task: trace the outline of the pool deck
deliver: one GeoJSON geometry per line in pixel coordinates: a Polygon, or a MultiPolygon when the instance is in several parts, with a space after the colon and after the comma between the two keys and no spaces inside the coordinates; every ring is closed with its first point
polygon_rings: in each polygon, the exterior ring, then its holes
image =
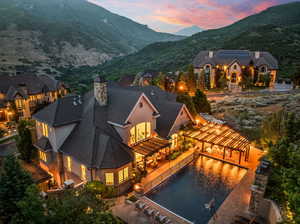
{"type": "Polygon", "coordinates": [[[241,181],[234,189],[225,200],[222,204],[217,211],[215,216],[211,218],[208,224],[229,224],[233,222],[236,215],[240,215],[247,214],[250,201],[251,192],[250,188],[254,180],[255,176],[255,169],[259,163],[259,159],[265,154],[261,150],[257,149],[252,149],[252,155],[249,163],[247,167],[248,171],[241,181]]]}

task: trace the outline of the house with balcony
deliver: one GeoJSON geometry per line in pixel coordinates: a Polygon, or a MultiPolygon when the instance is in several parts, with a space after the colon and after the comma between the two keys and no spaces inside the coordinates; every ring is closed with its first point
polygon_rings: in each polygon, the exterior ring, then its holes
{"type": "Polygon", "coordinates": [[[14,76],[4,75],[0,75],[0,122],[8,122],[17,114],[18,117],[22,119],[29,119],[39,105],[46,103],[51,103],[55,101],[59,96],[63,96],[67,94],[67,89],[65,85],[61,82],[47,75],[18,75],[14,76]]]}
{"type": "Polygon", "coordinates": [[[56,101],[37,113],[33,117],[36,121],[37,136],[38,140],[35,145],[39,151],[40,159],[40,166],[50,174],[60,187],[67,180],[71,179],[76,183],[98,180],[109,186],[115,187],[120,195],[132,186],[131,179],[137,169],[145,169],[154,170],[178,145],[178,133],[181,127],[193,122],[193,118],[185,105],[175,101],[177,97],[154,86],[140,87],[122,87],[114,83],[109,83],[102,77],[97,77],[94,81],[94,89],[83,96],[67,96],[56,101]]]}
{"type": "Polygon", "coordinates": [[[208,89],[217,87],[221,75],[224,74],[228,85],[229,89],[234,89],[239,87],[241,83],[247,79],[251,80],[254,85],[258,86],[262,86],[264,83],[264,77],[268,75],[269,82],[269,86],[273,87],[275,83],[278,69],[278,62],[274,56],[268,52],[262,52],[258,51],[254,52],[246,50],[219,50],[215,51],[201,51],[196,57],[193,62],[195,75],[196,73],[199,81],[202,74],[206,77],[204,77],[205,87],[208,89]]]}

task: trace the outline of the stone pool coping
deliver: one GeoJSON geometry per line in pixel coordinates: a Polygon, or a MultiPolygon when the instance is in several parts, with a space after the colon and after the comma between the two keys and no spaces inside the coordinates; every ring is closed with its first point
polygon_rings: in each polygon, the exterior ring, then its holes
{"type": "Polygon", "coordinates": [[[251,194],[250,187],[254,180],[255,174],[254,170],[249,169],[248,171],[237,186],[233,189],[231,193],[227,196],[225,200],[218,209],[214,216],[209,220],[208,224],[229,224],[234,221],[235,216],[237,215],[241,215],[247,212],[251,194]]]}

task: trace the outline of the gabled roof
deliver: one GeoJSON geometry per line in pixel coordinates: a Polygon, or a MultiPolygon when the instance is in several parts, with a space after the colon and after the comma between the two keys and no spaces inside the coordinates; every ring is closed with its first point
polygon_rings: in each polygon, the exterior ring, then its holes
{"type": "Polygon", "coordinates": [[[251,64],[252,61],[254,65],[255,66],[259,67],[262,60],[271,68],[269,69],[278,69],[278,61],[268,52],[260,52],[260,56],[257,60],[255,57],[255,52],[253,52],[246,50],[219,50],[213,52],[213,56],[211,59],[209,56],[209,51],[201,51],[195,58],[193,63],[196,68],[202,67],[207,64],[210,64],[214,66],[217,65],[229,65],[235,60],[241,65],[247,66],[251,64]]]}
{"type": "Polygon", "coordinates": [[[5,75],[1,75],[0,78],[0,92],[5,93],[3,94],[8,94],[9,89],[13,88],[17,90],[22,89],[26,90],[26,92],[23,91],[26,96],[31,95],[33,95],[49,91],[54,91],[58,89],[62,84],[62,83],[47,75],[43,75],[39,76],[35,75],[19,75],[13,76],[5,75]]]}
{"type": "Polygon", "coordinates": [[[176,95],[162,90],[158,87],[154,86],[147,86],[143,87],[135,86],[130,89],[141,91],[144,92],[149,99],[150,99],[153,104],[158,110],[160,115],[157,119],[156,130],[159,135],[164,138],[168,138],[171,130],[181,110],[184,106],[185,105],[176,101],[176,95]]]}
{"type": "Polygon", "coordinates": [[[107,119],[111,122],[121,125],[125,125],[126,120],[143,93],[138,91],[130,91],[124,88],[120,88],[115,86],[109,86],[108,89],[108,104],[106,107],[108,115],[107,119]]]}
{"type": "Polygon", "coordinates": [[[71,123],[75,123],[81,120],[82,109],[83,109],[82,105],[82,101],[79,97],[75,96],[67,96],[57,100],[52,104],[51,104],[40,111],[33,115],[33,118],[41,122],[46,123],[52,127],[56,127],[69,124],[71,123]]]}
{"type": "Polygon", "coordinates": [[[89,167],[105,169],[111,169],[118,168],[133,161],[133,156],[130,148],[123,143],[121,138],[115,129],[111,125],[107,123],[107,119],[108,113],[105,107],[100,106],[93,96],[93,91],[84,96],[83,112],[81,121],[74,129],[70,135],[63,144],[59,150],[66,154],[69,154],[77,160],[89,167]]]}

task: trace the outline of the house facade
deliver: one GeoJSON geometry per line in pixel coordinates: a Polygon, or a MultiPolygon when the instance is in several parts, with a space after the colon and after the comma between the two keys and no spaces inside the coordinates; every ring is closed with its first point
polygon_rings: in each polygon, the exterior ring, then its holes
{"type": "Polygon", "coordinates": [[[59,187],[67,180],[71,179],[77,183],[96,180],[100,181],[109,186],[113,186],[120,195],[132,186],[132,179],[137,169],[146,169],[154,164],[176,148],[177,134],[181,127],[193,121],[192,117],[184,104],[176,103],[176,96],[165,92],[156,87],[151,86],[143,87],[122,87],[116,84],[107,82],[101,77],[97,77],[94,82],[94,90],[86,94],[82,98],[78,96],[69,96],[59,99],[33,116],[36,121],[37,137],[36,147],[39,151],[41,167],[53,176],[59,187]]]}
{"type": "Polygon", "coordinates": [[[59,96],[63,96],[67,94],[67,90],[64,84],[47,75],[43,75],[39,76],[35,75],[18,75],[14,76],[4,75],[0,75],[0,122],[8,122],[17,114],[19,118],[24,119],[29,119],[33,113],[40,104],[47,103],[51,103],[55,101],[59,96]]]}
{"type": "Polygon", "coordinates": [[[224,74],[228,85],[229,89],[237,87],[246,79],[250,79],[254,85],[258,86],[262,86],[264,81],[263,80],[265,75],[269,76],[270,87],[273,87],[275,83],[278,69],[278,61],[268,52],[258,52],[260,51],[253,52],[246,50],[220,50],[216,51],[201,51],[196,57],[193,62],[195,74],[197,74],[199,81],[201,75],[205,75],[204,80],[206,89],[217,87],[221,75],[224,74]]]}

